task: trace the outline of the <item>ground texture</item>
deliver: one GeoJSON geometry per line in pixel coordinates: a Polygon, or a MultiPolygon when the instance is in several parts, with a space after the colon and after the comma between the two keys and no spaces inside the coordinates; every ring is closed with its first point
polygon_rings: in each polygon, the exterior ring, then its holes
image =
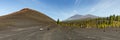
{"type": "Polygon", "coordinates": [[[42,27],[40,26],[34,26],[36,27],[32,27],[20,28],[14,28],[6,30],[4,30],[0,31],[0,40],[120,40],[120,34],[119,36],[120,32],[120,29],[119,28],[115,29],[116,28],[110,29],[105,29],[107,30],[99,29],[93,29],[95,28],[91,29],[83,29],[85,28],[77,29],[78,28],[74,29],[68,29],[60,27],[50,28],[48,31],[47,28],[43,28],[45,29],[42,31],[38,30],[42,27]]]}

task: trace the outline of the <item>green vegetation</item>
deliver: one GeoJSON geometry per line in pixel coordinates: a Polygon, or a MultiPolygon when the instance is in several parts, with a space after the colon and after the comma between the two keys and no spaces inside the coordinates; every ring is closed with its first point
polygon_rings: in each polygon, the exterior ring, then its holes
{"type": "Polygon", "coordinates": [[[57,21],[57,24],[61,23],[60,22],[59,18],[57,21]]]}
{"type": "Polygon", "coordinates": [[[97,28],[101,28],[114,27],[120,27],[120,16],[110,15],[112,16],[106,17],[101,17],[93,19],[90,19],[78,20],[67,21],[61,22],[60,23],[61,26],[66,26],[73,27],[74,25],[74,27],[87,28],[94,28],[92,27],[97,28]]]}

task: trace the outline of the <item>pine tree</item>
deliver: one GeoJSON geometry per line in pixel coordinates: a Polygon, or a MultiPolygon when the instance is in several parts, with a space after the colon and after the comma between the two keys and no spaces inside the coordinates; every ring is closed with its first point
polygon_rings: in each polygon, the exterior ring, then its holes
{"type": "Polygon", "coordinates": [[[114,21],[116,17],[115,14],[112,16],[113,18],[114,21]]]}
{"type": "Polygon", "coordinates": [[[115,21],[119,21],[119,16],[116,16],[116,17],[115,21]]]}
{"type": "Polygon", "coordinates": [[[57,24],[61,23],[60,22],[59,18],[57,21],[57,24]]]}
{"type": "Polygon", "coordinates": [[[114,19],[114,15],[111,15],[109,18],[109,24],[112,24],[114,19]]]}

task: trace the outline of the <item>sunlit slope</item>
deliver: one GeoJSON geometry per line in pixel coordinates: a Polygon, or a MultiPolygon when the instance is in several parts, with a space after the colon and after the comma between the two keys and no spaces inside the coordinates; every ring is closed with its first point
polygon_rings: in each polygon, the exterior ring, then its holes
{"type": "Polygon", "coordinates": [[[42,24],[46,25],[51,24],[55,24],[55,21],[49,17],[45,15],[40,12],[27,8],[25,8],[21,10],[10,14],[9,15],[1,16],[0,19],[0,25],[1,27],[12,26],[18,26],[16,27],[21,26],[21,27],[24,26],[29,26],[40,25],[44,25],[42,24]]]}

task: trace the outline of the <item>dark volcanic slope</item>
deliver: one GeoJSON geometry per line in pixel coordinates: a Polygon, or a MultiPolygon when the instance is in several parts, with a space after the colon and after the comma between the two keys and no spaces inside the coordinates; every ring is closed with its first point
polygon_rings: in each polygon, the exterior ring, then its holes
{"type": "Polygon", "coordinates": [[[45,25],[50,24],[55,24],[55,21],[49,17],[45,15],[40,12],[27,8],[25,8],[21,10],[10,14],[9,15],[1,16],[0,19],[0,27],[13,26],[18,26],[16,27],[20,26],[24,27],[25,26],[31,26],[43,24],[45,25]]]}

